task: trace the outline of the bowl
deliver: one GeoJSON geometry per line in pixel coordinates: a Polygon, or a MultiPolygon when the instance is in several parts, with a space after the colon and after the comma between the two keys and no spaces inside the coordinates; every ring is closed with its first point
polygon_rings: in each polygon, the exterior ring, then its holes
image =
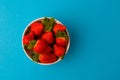
{"type": "Polygon", "coordinates": [[[43,18],[39,18],[34,20],[28,24],[24,30],[22,37],[22,47],[24,52],[29,59],[34,62],[38,64],[45,65],[49,65],[54,64],[60,61],[64,58],[67,53],[69,49],[70,43],[70,36],[66,26],[63,24],[58,20],[54,18],[50,17],[41,17],[43,18]]]}

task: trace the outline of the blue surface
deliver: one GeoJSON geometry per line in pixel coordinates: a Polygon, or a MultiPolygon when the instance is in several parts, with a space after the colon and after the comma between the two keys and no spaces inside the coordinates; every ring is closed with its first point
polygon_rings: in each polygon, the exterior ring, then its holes
{"type": "Polygon", "coordinates": [[[58,0],[18,0],[0,0],[0,80],[23,80],[21,79],[28,80],[120,80],[120,0],[58,0]],[[59,20],[64,23],[67,27],[70,33],[71,39],[71,45],[68,53],[64,59],[58,63],[53,65],[48,66],[44,66],[36,64],[29,60],[24,53],[22,49],[21,42],[22,34],[25,28],[28,23],[35,19],[44,16],[51,16],[59,20]]]}

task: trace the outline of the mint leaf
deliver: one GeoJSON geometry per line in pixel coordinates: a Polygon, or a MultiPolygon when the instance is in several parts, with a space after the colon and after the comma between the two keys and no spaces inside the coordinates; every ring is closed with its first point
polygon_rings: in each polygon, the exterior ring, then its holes
{"type": "Polygon", "coordinates": [[[34,46],[36,42],[36,40],[32,40],[32,42],[31,40],[27,48],[28,49],[32,49],[34,46]]]}

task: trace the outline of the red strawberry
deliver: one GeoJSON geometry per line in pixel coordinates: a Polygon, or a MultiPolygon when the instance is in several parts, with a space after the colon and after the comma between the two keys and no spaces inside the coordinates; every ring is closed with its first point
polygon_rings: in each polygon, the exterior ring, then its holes
{"type": "Polygon", "coordinates": [[[31,32],[29,33],[23,37],[23,44],[27,45],[31,42],[30,41],[34,39],[34,35],[33,32],[31,32]]]}
{"type": "Polygon", "coordinates": [[[65,48],[56,44],[54,46],[54,52],[56,56],[60,57],[64,55],[65,53],[65,48]]]}
{"type": "Polygon", "coordinates": [[[51,32],[46,32],[42,35],[42,39],[46,40],[48,44],[52,44],[54,41],[53,33],[51,32]]]}
{"type": "Polygon", "coordinates": [[[57,58],[55,54],[51,53],[47,53],[45,54],[40,54],[39,59],[40,62],[43,63],[52,63],[58,60],[57,59],[57,58]]]}
{"type": "Polygon", "coordinates": [[[62,37],[57,37],[56,40],[56,44],[60,45],[61,46],[66,47],[68,42],[66,38],[62,37]]]}
{"type": "Polygon", "coordinates": [[[58,31],[65,31],[66,29],[66,27],[64,25],[60,24],[55,24],[53,30],[56,34],[58,31]]]}
{"type": "Polygon", "coordinates": [[[39,40],[38,39],[33,49],[34,51],[35,52],[39,54],[42,53],[48,53],[52,51],[52,48],[48,45],[46,41],[42,39],[39,40]]]}
{"type": "Polygon", "coordinates": [[[35,22],[31,24],[30,30],[34,32],[36,36],[37,35],[40,35],[42,32],[44,28],[43,24],[38,22],[35,22]]]}

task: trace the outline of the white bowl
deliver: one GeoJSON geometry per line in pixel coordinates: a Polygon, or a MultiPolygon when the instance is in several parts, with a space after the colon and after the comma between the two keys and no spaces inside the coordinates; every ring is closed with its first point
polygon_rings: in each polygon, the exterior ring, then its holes
{"type": "MultiPolygon", "coordinates": [[[[40,63],[33,60],[31,58],[27,53],[24,48],[23,41],[23,37],[28,27],[33,23],[40,20],[45,18],[46,17],[40,17],[42,18],[38,18],[29,23],[24,30],[23,34],[22,35],[22,47],[24,52],[29,59],[34,62],[41,65],[49,65],[54,64],[62,60],[62,58],[60,58],[56,61],[52,63],[40,63]]],[[[68,38],[68,43],[66,49],[64,57],[66,55],[69,49],[70,45],[70,36],[68,31],[66,27],[66,31],[69,39],[68,38]]],[[[54,18],[56,22],[57,23],[58,23],[62,24],[60,21],[54,18]]],[[[46,18],[51,18],[52,17],[48,17],[46,18]]],[[[63,24],[63,25],[64,25],[65,24],[63,24]]]]}

